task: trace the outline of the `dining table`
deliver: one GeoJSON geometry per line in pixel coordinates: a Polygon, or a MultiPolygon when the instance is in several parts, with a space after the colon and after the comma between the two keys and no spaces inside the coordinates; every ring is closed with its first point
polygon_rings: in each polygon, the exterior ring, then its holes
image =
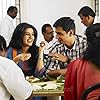
{"type": "Polygon", "coordinates": [[[43,80],[41,81],[40,79],[36,78],[32,79],[31,77],[31,81],[29,81],[31,84],[33,88],[33,93],[32,91],[33,96],[38,96],[47,97],[47,100],[61,100],[61,97],[64,96],[64,79],[62,82],[61,80],[59,81],[56,79],[50,80],[52,79],[48,80],[43,80]]]}

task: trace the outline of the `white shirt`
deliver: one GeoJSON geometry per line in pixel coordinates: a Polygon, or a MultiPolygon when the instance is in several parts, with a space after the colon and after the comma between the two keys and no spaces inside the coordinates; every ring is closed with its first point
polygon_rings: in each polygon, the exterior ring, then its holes
{"type": "Polygon", "coordinates": [[[13,61],[6,58],[0,56],[0,100],[9,100],[9,99],[11,95],[13,96],[15,100],[24,100],[28,98],[31,94],[32,92],[32,88],[31,84],[27,81],[25,80],[24,75],[22,71],[13,61]]]}
{"type": "Polygon", "coordinates": [[[2,35],[5,39],[7,43],[7,47],[11,39],[13,32],[15,28],[13,24],[13,19],[8,15],[4,17],[0,23],[0,35],[2,35]]]}
{"type": "Polygon", "coordinates": [[[44,50],[44,54],[49,54],[50,50],[51,52],[52,47],[58,40],[54,38],[53,40],[48,43],[46,43],[46,46],[44,50]]]}

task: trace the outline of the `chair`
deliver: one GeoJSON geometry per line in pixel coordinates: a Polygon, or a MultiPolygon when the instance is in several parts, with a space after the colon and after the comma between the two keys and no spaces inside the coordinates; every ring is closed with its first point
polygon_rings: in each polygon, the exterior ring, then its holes
{"type": "MultiPolygon", "coordinates": [[[[96,84],[91,86],[86,89],[83,93],[81,97],[81,100],[86,100],[86,98],[91,91],[92,93],[92,91],[100,88],[100,83],[98,83],[96,84]]],[[[100,95],[98,99],[99,100],[100,100],[100,95]]]]}

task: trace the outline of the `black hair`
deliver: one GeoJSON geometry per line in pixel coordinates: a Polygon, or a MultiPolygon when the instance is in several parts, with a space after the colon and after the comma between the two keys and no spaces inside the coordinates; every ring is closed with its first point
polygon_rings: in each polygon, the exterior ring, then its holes
{"type": "Polygon", "coordinates": [[[67,32],[71,29],[75,30],[75,25],[74,20],[69,17],[63,17],[59,19],[53,24],[53,28],[54,26],[55,28],[60,26],[61,28],[62,26],[63,30],[67,32]]]}
{"type": "Polygon", "coordinates": [[[0,35],[0,50],[2,51],[6,50],[6,41],[3,36],[0,35]]]}
{"type": "Polygon", "coordinates": [[[79,11],[78,14],[80,17],[80,13],[81,14],[86,17],[86,16],[90,16],[95,17],[95,13],[90,7],[86,6],[82,7],[79,11]]]}
{"type": "Polygon", "coordinates": [[[42,33],[45,33],[46,32],[46,28],[49,27],[53,27],[49,24],[44,24],[41,29],[42,33]]]}
{"type": "Polygon", "coordinates": [[[15,6],[10,6],[7,11],[7,13],[12,12],[16,9],[17,12],[17,7],[15,6]]]}
{"type": "Polygon", "coordinates": [[[86,29],[86,33],[88,44],[88,46],[85,52],[84,51],[84,55],[83,58],[90,61],[94,64],[96,65],[96,67],[100,69],[100,23],[95,23],[97,24],[94,24],[90,26],[86,29]]]}

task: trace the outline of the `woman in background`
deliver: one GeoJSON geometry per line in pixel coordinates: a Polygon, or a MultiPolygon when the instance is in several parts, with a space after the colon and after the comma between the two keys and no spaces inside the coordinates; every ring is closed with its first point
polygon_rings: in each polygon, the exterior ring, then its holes
{"type": "Polygon", "coordinates": [[[44,70],[43,61],[43,54],[44,46],[40,46],[39,49],[36,45],[37,35],[37,31],[35,27],[27,23],[22,23],[18,25],[14,31],[14,32],[11,39],[10,43],[8,47],[7,54],[7,58],[14,60],[22,70],[23,71],[25,76],[30,76],[32,75],[38,77],[42,77],[44,74],[45,68],[44,70]]]}
{"type": "MultiPolygon", "coordinates": [[[[66,77],[64,89],[64,100],[80,100],[82,94],[84,90],[90,86],[95,84],[100,83],[100,23],[97,23],[92,25],[86,29],[86,33],[88,44],[88,46],[85,52],[84,53],[83,58],[78,59],[74,61],[69,64],[68,69],[66,75],[66,77]]],[[[100,96],[100,89],[97,90],[88,95],[87,99],[90,100],[98,100],[98,97],[96,96],[100,96]]]]}

